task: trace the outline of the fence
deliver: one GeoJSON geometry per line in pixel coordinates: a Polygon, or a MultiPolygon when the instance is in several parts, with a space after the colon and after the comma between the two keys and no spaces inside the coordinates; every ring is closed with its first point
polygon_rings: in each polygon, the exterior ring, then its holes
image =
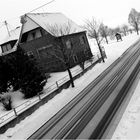
{"type": "MultiPolygon", "coordinates": [[[[14,108],[10,111],[1,117],[0,118],[0,127],[4,126],[4,125],[12,120],[17,117],[18,117],[18,115],[28,109],[34,105],[39,102],[41,102],[41,100],[52,93],[56,90],[59,89],[60,85],[61,86],[70,80],[68,75],[66,75],[66,76],[57,81],[56,82],[45,89],[44,89],[43,93],[44,92],[43,94],[38,93],[38,96],[35,97],[26,101],[18,106],[14,108]]],[[[92,65],[94,63],[99,60],[99,56],[97,56],[93,58],[93,62],[86,62],[85,65],[85,69],[86,69],[92,65]]],[[[83,71],[81,68],[78,68],[74,70],[71,70],[72,74],[73,77],[77,76],[79,74],[83,71]]]]}

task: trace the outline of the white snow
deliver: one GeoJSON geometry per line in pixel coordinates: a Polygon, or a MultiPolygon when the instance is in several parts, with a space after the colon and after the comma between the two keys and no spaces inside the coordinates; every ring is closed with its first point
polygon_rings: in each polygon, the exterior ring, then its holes
{"type": "Polygon", "coordinates": [[[2,41],[1,39],[0,44],[3,44],[10,41],[14,40],[18,40],[20,34],[21,28],[20,26],[10,31],[10,37],[8,34],[2,41]]]}
{"type": "MultiPolygon", "coordinates": [[[[100,63],[95,66],[81,77],[80,78],[75,80],[74,82],[75,84],[75,88],[71,88],[63,90],[47,103],[46,104],[42,106],[29,116],[27,117],[13,128],[9,128],[5,133],[0,135],[0,139],[25,139],[33,133],[39,127],[46,121],[48,120],[65,105],[73,98],[85,87],[93,80],[104,70],[114,61],[132,44],[140,37],[134,33],[128,36],[124,37],[123,36],[123,41],[118,42],[115,40],[111,42],[107,45],[108,44],[104,44],[105,50],[106,50],[107,58],[105,63],[100,63]]],[[[136,98],[140,103],[140,97],[137,92],[132,98],[133,102],[131,100],[130,104],[134,104],[135,103],[134,107],[131,107],[131,110],[127,113],[131,114],[136,114],[140,113],[140,110],[139,103],[136,103],[136,98]]],[[[60,77],[60,73],[54,73],[53,75],[52,73],[53,80],[49,79],[50,83],[56,79],[58,78],[62,78],[63,75],[62,72],[60,77]]],[[[95,45],[93,39],[92,41],[90,40],[91,47],[92,51],[96,52],[97,47],[95,45]]],[[[117,139],[119,134],[119,139],[121,139],[121,134],[119,133],[124,132],[123,128],[122,124],[119,130],[117,129],[116,133],[118,134],[117,139]]],[[[127,136],[129,131],[129,133],[133,130],[128,131],[128,129],[127,128],[131,128],[129,123],[128,122],[126,126],[124,126],[127,130],[125,134],[127,136]]],[[[133,115],[129,117],[127,116],[123,117],[125,121],[125,117],[128,117],[128,120],[134,121],[134,117],[133,115]]],[[[135,127],[137,130],[140,125],[135,124],[135,127]]],[[[131,137],[133,136],[129,134],[130,138],[131,137]]],[[[139,118],[139,115],[137,115],[137,118],[139,118]]],[[[140,83],[138,87],[139,88],[140,88],[140,83]]],[[[138,89],[135,91],[139,91],[139,89],[138,89]]]]}

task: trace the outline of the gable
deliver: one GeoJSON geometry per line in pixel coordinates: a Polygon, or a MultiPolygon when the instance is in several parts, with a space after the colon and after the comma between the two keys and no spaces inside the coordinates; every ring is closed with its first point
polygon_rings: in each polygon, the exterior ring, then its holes
{"type": "MultiPolygon", "coordinates": [[[[22,34],[37,28],[38,27],[40,26],[37,24],[32,20],[28,17],[26,15],[26,19],[24,19],[25,21],[23,25],[22,34]]],[[[23,16],[22,18],[24,18],[23,16]]]]}

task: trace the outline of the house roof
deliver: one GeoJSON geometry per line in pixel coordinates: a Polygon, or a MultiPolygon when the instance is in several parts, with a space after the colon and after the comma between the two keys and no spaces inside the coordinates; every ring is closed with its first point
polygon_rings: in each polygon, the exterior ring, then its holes
{"type": "Polygon", "coordinates": [[[121,33],[117,32],[116,31],[115,37],[117,35],[121,35],[121,33]]]}
{"type": "MultiPolygon", "coordinates": [[[[53,32],[50,32],[49,28],[52,27],[56,26],[57,25],[59,27],[64,27],[66,25],[70,24],[71,28],[71,29],[70,33],[79,32],[79,31],[83,31],[83,29],[70,19],[65,16],[64,14],[60,13],[28,13],[21,17],[22,18],[26,18],[25,20],[26,22],[28,18],[29,19],[33,21],[37,25],[41,27],[51,34],[53,35],[55,35],[51,33],[53,32]]],[[[30,30],[31,29],[27,29],[27,24],[26,26],[26,30],[25,32],[30,30]]],[[[28,28],[33,28],[33,25],[32,27],[28,25],[28,28]]],[[[61,35],[57,35],[55,36],[59,36],[61,35]]]]}
{"type": "Polygon", "coordinates": [[[8,34],[1,42],[0,40],[0,45],[4,44],[13,40],[18,40],[19,38],[20,33],[21,29],[20,25],[19,27],[16,28],[10,31],[10,37],[8,34]]]}

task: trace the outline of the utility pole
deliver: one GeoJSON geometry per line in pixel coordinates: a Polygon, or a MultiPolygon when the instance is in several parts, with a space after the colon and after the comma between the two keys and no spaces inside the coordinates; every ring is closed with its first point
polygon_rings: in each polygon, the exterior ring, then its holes
{"type": "Polygon", "coordinates": [[[7,21],[4,21],[4,23],[6,27],[9,37],[10,37],[10,32],[8,28],[8,24],[7,21]]]}

